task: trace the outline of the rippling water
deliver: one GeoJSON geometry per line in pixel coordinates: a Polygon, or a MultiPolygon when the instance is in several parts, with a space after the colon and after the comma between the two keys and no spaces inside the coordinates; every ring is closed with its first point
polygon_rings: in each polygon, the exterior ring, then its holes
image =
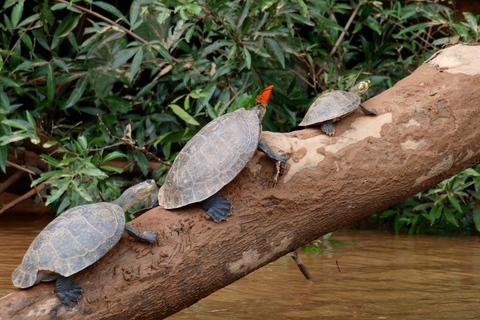
{"type": "MultiPolygon", "coordinates": [[[[480,239],[476,237],[441,238],[434,236],[396,236],[391,232],[375,231],[342,230],[334,233],[321,252],[300,250],[300,256],[316,280],[312,284],[305,280],[290,257],[286,256],[200,301],[196,304],[168,318],[169,320],[192,319],[235,319],[240,320],[255,319],[480,319],[480,239]]],[[[14,288],[11,282],[11,274],[21,260],[29,245],[36,235],[49,221],[48,215],[31,215],[12,214],[0,217],[0,297],[14,288]]]]}

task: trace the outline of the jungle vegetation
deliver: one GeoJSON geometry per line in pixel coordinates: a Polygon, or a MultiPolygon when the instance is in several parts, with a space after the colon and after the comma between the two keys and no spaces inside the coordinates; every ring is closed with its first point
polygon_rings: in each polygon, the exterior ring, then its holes
{"type": "MultiPolygon", "coordinates": [[[[283,132],[295,130],[313,99],[326,90],[347,89],[359,80],[370,79],[373,85],[368,95],[376,95],[411,73],[435,52],[446,45],[464,42],[477,42],[479,38],[479,17],[470,13],[456,14],[454,1],[421,0],[413,1],[286,0],[280,1],[156,0],[115,1],[70,0],[6,0],[0,10],[0,170],[6,172],[7,156],[26,150],[34,151],[43,165],[28,165],[37,175],[31,177],[31,187],[46,183],[41,193],[56,215],[71,207],[100,199],[108,201],[120,196],[120,190],[136,180],[154,177],[160,185],[170,165],[181,148],[202,126],[219,116],[239,108],[252,106],[257,93],[270,84],[276,85],[263,124],[264,130],[283,132]]],[[[397,232],[404,229],[410,232],[457,233],[480,230],[480,165],[448,179],[437,186],[371,217],[376,224],[392,226],[397,232]]]]}

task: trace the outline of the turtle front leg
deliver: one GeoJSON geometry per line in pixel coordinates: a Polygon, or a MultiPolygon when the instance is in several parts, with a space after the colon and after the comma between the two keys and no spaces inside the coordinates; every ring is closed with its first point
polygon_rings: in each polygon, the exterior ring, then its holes
{"type": "Polygon", "coordinates": [[[221,222],[222,220],[226,220],[227,216],[231,215],[231,204],[226,197],[220,195],[217,193],[212,196],[208,198],[201,202],[202,207],[209,216],[216,222],[221,222]]]}
{"type": "Polygon", "coordinates": [[[371,115],[377,115],[378,113],[374,108],[370,108],[366,107],[362,102],[360,105],[361,110],[366,114],[371,115]]]}
{"type": "Polygon", "coordinates": [[[72,279],[72,277],[67,277],[59,276],[55,284],[55,290],[57,295],[60,300],[64,305],[69,306],[70,302],[78,302],[79,298],[82,294],[82,290],[81,286],[72,279]]]}
{"type": "Polygon", "coordinates": [[[321,130],[327,134],[327,135],[332,136],[333,136],[335,131],[333,123],[333,120],[327,120],[329,121],[322,122],[320,125],[321,130]]]}
{"type": "Polygon", "coordinates": [[[284,151],[280,150],[276,152],[273,151],[270,147],[264,140],[260,140],[258,146],[259,149],[263,152],[270,158],[275,161],[280,161],[282,165],[283,168],[284,166],[285,168],[287,159],[284,151]]]}
{"type": "Polygon", "coordinates": [[[147,231],[143,232],[143,233],[132,226],[127,224],[126,226],[125,224],[125,231],[131,236],[138,240],[147,242],[153,244],[155,243],[157,238],[157,234],[155,232],[151,231],[147,231]]]}

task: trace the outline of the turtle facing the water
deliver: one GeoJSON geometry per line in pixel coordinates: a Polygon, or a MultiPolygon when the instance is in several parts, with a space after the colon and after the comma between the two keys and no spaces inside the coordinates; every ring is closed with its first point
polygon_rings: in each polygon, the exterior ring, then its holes
{"type": "Polygon", "coordinates": [[[372,108],[367,108],[361,101],[360,95],[368,91],[370,84],[370,80],[366,80],[360,82],[348,92],[339,90],[325,93],[319,97],[313,102],[299,126],[310,126],[319,124],[322,131],[329,135],[334,135],[334,122],[351,113],[358,107],[366,114],[373,115],[377,115],[377,111],[372,108]]]}
{"type": "Polygon", "coordinates": [[[77,302],[82,293],[81,287],[70,277],[97,261],[109,251],[119,241],[124,230],[136,238],[151,243],[156,243],[156,234],[151,231],[141,232],[130,225],[126,225],[125,211],[134,205],[146,199],[152,192],[155,186],[154,180],[147,180],[129,188],[117,199],[110,203],[103,202],[78,206],[68,210],[48,224],[34,240],[25,255],[22,262],[11,275],[14,286],[21,288],[28,288],[42,282],[57,280],[55,285],[56,293],[61,302],[67,306],[73,301],[77,302]]]}
{"type": "Polygon", "coordinates": [[[217,222],[224,220],[230,214],[231,204],[226,198],[216,193],[231,181],[240,173],[247,163],[253,156],[257,148],[261,149],[267,156],[276,161],[280,161],[284,166],[286,162],[286,154],[280,150],[275,152],[260,138],[262,130],[261,122],[263,118],[273,85],[271,85],[256,97],[256,106],[248,110],[242,108],[228,114],[219,117],[209,123],[196,134],[185,146],[177,156],[158,195],[158,203],[166,209],[174,209],[194,203],[201,202],[203,208],[212,219],[217,222]]]}

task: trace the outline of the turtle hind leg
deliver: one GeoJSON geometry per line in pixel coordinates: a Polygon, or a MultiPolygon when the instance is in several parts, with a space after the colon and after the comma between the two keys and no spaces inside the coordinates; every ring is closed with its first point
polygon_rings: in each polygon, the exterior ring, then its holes
{"type": "Polygon", "coordinates": [[[285,167],[287,159],[284,151],[280,150],[276,152],[274,152],[270,147],[264,140],[260,140],[258,146],[258,148],[262,151],[270,158],[275,161],[280,161],[282,165],[282,167],[285,167]]]}
{"type": "Polygon", "coordinates": [[[72,279],[72,277],[67,277],[59,276],[55,284],[55,290],[57,295],[60,300],[64,305],[69,306],[71,302],[78,302],[79,298],[82,294],[82,290],[81,286],[72,279]]]}
{"type": "Polygon", "coordinates": [[[215,222],[219,222],[226,219],[230,215],[231,211],[231,204],[225,197],[220,195],[217,193],[201,202],[202,207],[206,212],[215,222]]]}
{"type": "Polygon", "coordinates": [[[366,114],[371,115],[377,115],[378,113],[374,108],[370,108],[366,107],[362,102],[360,105],[361,110],[366,114]]]}
{"type": "Polygon", "coordinates": [[[321,130],[327,134],[327,135],[332,136],[333,136],[335,131],[333,123],[333,120],[327,120],[329,121],[322,122],[320,125],[321,130]]]}
{"type": "Polygon", "coordinates": [[[156,233],[152,231],[148,231],[142,232],[138,230],[131,225],[126,224],[128,225],[125,225],[125,229],[129,235],[137,239],[138,240],[148,242],[152,244],[156,242],[157,237],[156,233]]]}

